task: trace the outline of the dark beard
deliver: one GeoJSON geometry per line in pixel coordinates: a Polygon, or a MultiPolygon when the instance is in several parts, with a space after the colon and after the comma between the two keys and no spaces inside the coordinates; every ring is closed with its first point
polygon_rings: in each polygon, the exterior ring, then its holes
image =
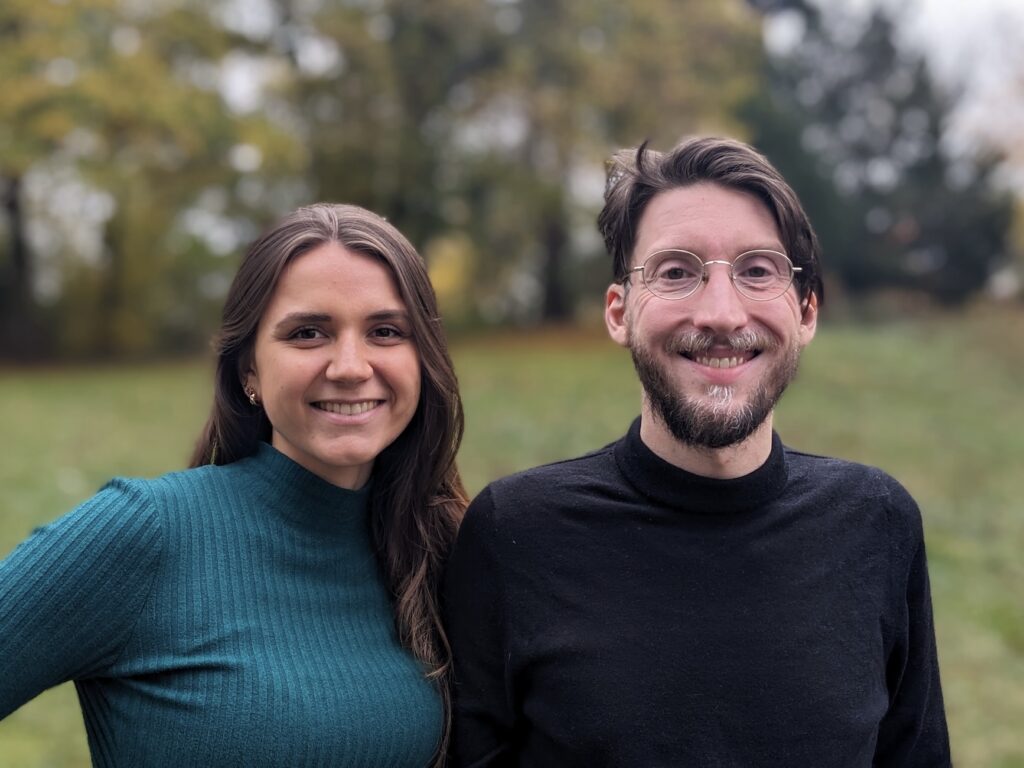
{"type": "MultiPolygon", "coordinates": [[[[677,392],[665,371],[648,349],[639,344],[631,337],[629,341],[629,349],[642,386],[656,416],[662,420],[676,439],[686,445],[711,449],[720,449],[743,441],[765,422],[788,385],[796,375],[800,352],[794,342],[751,395],[748,402],[740,408],[729,408],[730,400],[728,388],[715,388],[718,392],[709,391],[706,399],[697,400],[677,392]],[[705,401],[716,396],[720,398],[717,403],[705,401]]],[[[672,349],[669,354],[678,354],[680,350],[672,349]]]]}

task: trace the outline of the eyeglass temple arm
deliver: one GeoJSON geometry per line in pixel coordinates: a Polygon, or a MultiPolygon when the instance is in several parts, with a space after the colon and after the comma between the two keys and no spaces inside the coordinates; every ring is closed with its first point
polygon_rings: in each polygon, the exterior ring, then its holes
{"type": "Polygon", "coordinates": [[[632,274],[638,272],[642,273],[644,269],[644,265],[642,265],[628,269],[624,276],[617,282],[621,284],[629,283],[629,279],[632,274]]]}

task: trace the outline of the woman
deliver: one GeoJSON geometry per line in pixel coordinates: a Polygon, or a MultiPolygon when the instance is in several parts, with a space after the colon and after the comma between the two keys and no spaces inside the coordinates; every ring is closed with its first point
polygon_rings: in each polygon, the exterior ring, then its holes
{"type": "Polygon", "coordinates": [[[463,409],[423,260],[401,234],[379,217],[355,206],[315,205],[295,212],[248,250],[227,297],[219,339],[214,404],[188,470],[148,481],[117,479],[80,507],[33,535],[0,564],[0,718],[48,687],[75,679],[94,765],[411,766],[442,763],[447,733],[449,651],[437,612],[440,570],[467,501],[454,461],[463,430],[463,409]]]}

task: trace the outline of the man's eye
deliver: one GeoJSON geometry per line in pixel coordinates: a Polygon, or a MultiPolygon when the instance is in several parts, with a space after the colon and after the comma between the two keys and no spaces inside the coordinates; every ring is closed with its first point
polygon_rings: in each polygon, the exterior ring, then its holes
{"type": "Polygon", "coordinates": [[[771,274],[769,270],[760,266],[751,266],[743,270],[741,274],[742,277],[755,279],[768,277],[771,274]]]}
{"type": "Polygon", "coordinates": [[[736,275],[739,279],[753,281],[767,281],[776,279],[781,276],[779,269],[770,264],[760,264],[757,263],[744,266],[736,275]]]}
{"type": "Polygon", "coordinates": [[[664,280],[677,281],[691,279],[695,277],[692,269],[682,265],[665,265],[658,270],[658,278],[664,280]]]}

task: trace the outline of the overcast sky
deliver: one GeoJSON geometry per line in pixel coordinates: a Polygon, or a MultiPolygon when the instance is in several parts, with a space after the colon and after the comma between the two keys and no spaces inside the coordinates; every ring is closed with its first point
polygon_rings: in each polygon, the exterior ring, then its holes
{"type": "MultiPolygon", "coordinates": [[[[954,151],[972,154],[988,145],[1007,155],[1014,169],[1012,185],[1024,190],[1024,0],[814,0],[822,7],[835,10],[849,22],[858,17],[865,19],[874,7],[881,5],[891,8],[905,41],[923,52],[929,60],[936,79],[957,101],[947,140],[954,151]]],[[[775,15],[766,28],[766,43],[769,49],[781,52],[798,43],[803,29],[797,14],[783,14],[775,15]]]]}
{"type": "Polygon", "coordinates": [[[989,79],[1005,78],[1013,69],[1019,74],[1023,61],[1019,47],[1024,39],[1024,0],[969,0],[963,3],[950,0],[914,0],[921,8],[908,16],[908,25],[911,36],[925,47],[944,76],[989,79]]]}
{"type": "MultiPolygon", "coordinates": [[[[964,147],[989,142],[1009,155],[1019,174],[1024,173],[1024,0],[971,0],[964,2],[949,0],[917,0],[922,8],[908,19],[907,32],[929,55],[937,78],[943,82],[963,85],[967,90],[953,127],[953,136],[964,147]]],[[[1024,181],[1023,177],[1014,180],[1016,185],[1024,181]]]]}

